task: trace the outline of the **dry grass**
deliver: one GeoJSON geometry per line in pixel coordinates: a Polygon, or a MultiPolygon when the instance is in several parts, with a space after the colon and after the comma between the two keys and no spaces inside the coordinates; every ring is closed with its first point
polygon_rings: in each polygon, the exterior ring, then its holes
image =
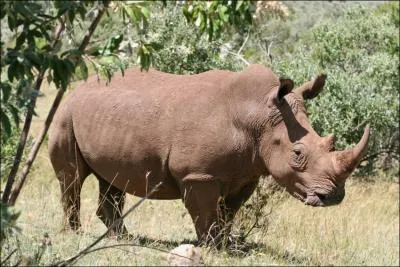
{"type": "MultiPolygon", "coordinates": [[[[378,182],[374,183],[363,183],[350,180],[347,186],[347,196],[341,205],[327,208],[315,208],[309,207],[290,197],[284,197],[280,194],[271,199],[274,208],[268,219],[268,229],[265,236],[260,231],[251,236],[247,242],[255,246],[244,256],[235,256],[226,251],[217,252],[212,249],[205,249],[205,264],[210,265],[337,265],[390,265],[399,266],[399,185],[395,183],[378,182]]],[[[47,155],[47,147],[43,146],[32,171],[17,203],[16,208],[22,212],[18,224],[23,231],[19,237],[21,253],[27,256],[33,255],[41,244],[45,231],[49,234],[52,243],[44,253],[40,263],[47,264],[70,257],[90,243],[105,231],[105,227],[95,215],[97,204],[98,187],[96,179],[90,175],[83,186],[81,216],[84,233],[80,235],[68,232],[60,232],[62,216],[59,187],[47,155]]],[[[168,251],[186,240],[195,240],[194,229],[189,216],[186,212],[180,200],[175,201],[147,201],[130,215],[126,221],[127,227],[132,234],[141,236],[146,246],[168,251]]],[[[107,249],[90,254],[78,261],[75,265],[166,265],[167,254],[162,251],[130,245],[107,249]]],[[[38,115],[33,126],[34,133],[38,132],[45,113],[55,94],[55,90],[45,89],[46,97],[39,98],[38,115]]],[[[128,195],[126,209],[139,199],[128,195]]],[[[102,245],[124,244],[113,240],[102,240],[102,245]]],[[[11,248],[5,245],[1,256],[2,260],[11,248]]],[[[140,245],[139,238],[130,243],[140,245]]],[[[15,238],[11,238],[10,245],[15,245],[15,238]]]]}

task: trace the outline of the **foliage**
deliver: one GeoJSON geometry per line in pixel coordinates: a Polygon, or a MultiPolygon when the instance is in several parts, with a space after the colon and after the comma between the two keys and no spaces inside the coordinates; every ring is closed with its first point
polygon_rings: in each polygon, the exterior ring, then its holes
{"type": "MultiPolygon", "coordinates": [[[[304,39],[296,48],[294,54],[287,54],[272,64],[279,74],[293,78],[298,85],[310,79],[318,73],[323,72],[329,74],[325,90],[318,98],[307,102],[309,112],[312,123],[317,132],[323,135],[334,132],[337,138],[337,147],[344,148],[353,145],[361,138],[363,126],[370,122],[373,131],[369,146],[369,151],[366,159],[377,159],[378,155],[385,153],[390,157],[396,157],[399,153],[399,81],[398,76],[399,58],[398,51],[399,47],[398,28],[393,22],[390,13],[386,12],[377,13],[372,9],[356,7],[347,9],[341,20],[336,22],[328,21],[317,24],[311,31],[312,35],[311,39],[304,39]]],[[[371,172],[373,160],[368,167],[371,172]]]]}
{"type": "Polygon", "coordinates": [[[201,1],[186,1],[182,11],[188,22],[194,23],[202,33],[207,31],[210,42],[214,38],[219,38],[223,29],[228,25],[230,25],[241,31],[246,31],[252,24],[252,15],[255,10],[255,3],[251,1],[240,1],[221,0],[217,1],[211,1],[207,2],[201,1]]]}
{"type": "Polygon", "coordinates": [[[221,52],[221,39],[216,39],[211,41],[205,36],[200,34],[199,30],[187,24],[185,18],[180,10],[180,6],[171,4],[165,8],[157,11],[158,16],[151,19],[149,28],[146,30],[147,42],[154,44],[158,44],[157,53],[153,55],[152,60],[153,67],[158,70],[171,73],[184,74],[200,73],[214,68],[219,69],[239,70],[243,66],[231,55],[223,55],[221,52]]]}
{"type": "MultiPolygon", "coordinates": [[[[24,2],[2,2],[0,18],[3,24],[7,19],[7,26],[13,35],[11,41],[1,43],[2,55],[1,62],[2,68],[7,69],[7,77],[2,76],[1,85],[1,125],[5,132],[2,137],[6,138],[10,135],[12,127],[10,117],[14,118],[14,124],[18,126],[21,109],[9,101],[11,94],[18,98],[25,96],[26,107],[33,109],[29,104],[30,95],[38,93],[31,89],[36,86],[34,79],[38,73],[43,73],[47,71],[47,81],[55,84],[57,88],[65,90],[76,74],[78,78],[86,79],[88,74],[87,59],[97,72],[104,75],[109,82],[114,71],[119,70],[123,71],[127,66],[127,62],[120,58],[118,52],[126,34],[135,33],[137,53],[140,64],[143,69],[147,69],[152,61],[152,57],[160,48],[160,43],[146,41],[145,32],[151,17],[150,7],[158,4],[145,1],[125,2],[112,2],[111,7],[112,12],[119,22],[116,27],[128,30],[134,28],[134,31],[121,33],[121,30],[92,45],[85,52],[79,49],[77,40],[81,39],[86,32],[76,29],[85,29],[94,15],[94,10],[100,6],[103,1],[72,1],[40,2],[26,1],[24,2]],[[66,37],[61,40],[55,40],[53,31],[59,22],[66,25],[66,37]]],[[[200,29],[197,33],[198,38],[206,31],[210,40],[220,37],[221,32],[231,24],[235,27],[242,29],[241,25],[250,26],[252,21],[253,3],[245,1],[223,1],[214,2],[190,1],[168,4],[182,10],[188,22],[196,25],[200,29]]],[[[104,38],[104,31],[100,35],[104,38]]]]}
{"type": "MultiPolygon", "coordinates": [[[[19,129],[12,129],[12,133],[9,138],[5,139],[4,138],[0,139],[1,147],[0,153],[1,157],[0,174],[0,180],[2,183],[5,182],[8,174],[12,165],[14,159],[16,148],[18,144],[19,139],[20,131],[19,129]]],[[[28,148],[32,147],[33,142],[32,138],[29,138],[27,142],[27,146],[28,148]]],[[[26,156],[26,153],[25,153],[22,160],[24,161],[26,156]]]]}
{"type": "MultiPolygon", "coordinates": [[[[1,11],[2,29],[6,18],[8,28],[13,34],[6,44],[2,39],[1,46],[2,53],[1,64],[2,69],[7,69],[7,78],[2,75],[1,86],[2,91],[1,104],[1,125],[4,130],[6,135],[2,134],[2,138],[7,138],[11,133],[12,128],[9,117],[11,112],[15,125],[19,123],[20,110],[11,102],[12,96],[16,99],[26,103],[26,107],[33,109],[29,101],[31,95],[38,93],[33,91],[34,83],[34,79],[38,72],[50,69],[49,75],[57,86],[65,90],[73,70],[73,65],[70,59],[71,53],[66,53],[61,57],[53,52],[49,44],[53,41],[52,32],[56,24],[67,8],[60,2],[53,8],[51,13],[45,11],[51,11],[46,7],[47,3],[41,2],[1,2],[1,11]]],[[[73,2],[70,7],[72,9],[81,5],[73,2]]]]}
{"type": "MultiPolygon", "coordinates": [[[[76,69],[80,78],[87,79],[88,69],[84,56],[86,52],[81,50],[76,41],[79,38],[83,39],[85,33],[76,37],[74,28],[84,28],[90,21],[94,15],[94,11],[102,5],[102,1],[72,1],[36,2],[32,1],[18,2],[8,2],[1,2],[1,13],[2,27],[7,26],[11,34],[10,38],[1,42],[2,55],[1,62],[2,69],[6,69],[7,76],[2,75],[1,86],[1,126],[5,131],[1,138],[7,138],[11,135],[12,124],[10,117],[14,118],[14,125],[18,125],[20,114],[23,110],[22,106],[17,106],[11,101],[13,98],[26,104],[23,106],[29,109],[35,108],[30,104],[31,95],[38,93],[33,88],[37,85],[34,79],[41,73],[47,73],[47,82],[54,83],[58,89],[65,90],[74,77],[76,69]],[[56,26],[66,24],[67,39],[55,40],[56,26]],[[6,19],[8,24],[4,25],[6,19]]],[[[107,79],[111,79],[113,67],[115,60],[119,63],[118,68],[123,71],[125,67],[120,61],[118,56],[115,52],[122,40],[122,34],[104,39],[102,45],[93,46],[88,49],[92,57],[90,62],[94,64],[97,70],[105,75],[107,79]]],[[[121,13],[128,15],[132,24],[140,24],[148,18],[148,11],[142,3],[127,3],[121,2],[121,13]]]]}
{"type": "Polygon", "coordinates": [[[345,9],[351,4],[337,1],[315,1],[311,6],[308,2],[302,1],[286,1],[283,3],[276,1],[260,2],[259,3],[272,6],[258,16],[255,22],[255,26],[251,30],[251,36],[249,40],[247,49],[244,52],[245,57],[251,62],[269,62],[274,59],[278,58],[285,53],[294,53],[294,49],[302,39],[307,38],[310,29],[317,23],[322,20],[330,20],[335,21],[340,20],[345,9]],[[265,12],[270,10],[274,12],[265,12]]]}
{"type": "Polygon", "coordinates": [[[16,226],[16,222],[20,214],[20,213],[15,211],[11,206],[8,206],[0,202],[0,215],[1,213],[0,219],[1,223],[0,232],[0,240],[1,246],[3,245],[3,241],[11,234],[15,232],[19,232],[21,230],[16,226]]]}

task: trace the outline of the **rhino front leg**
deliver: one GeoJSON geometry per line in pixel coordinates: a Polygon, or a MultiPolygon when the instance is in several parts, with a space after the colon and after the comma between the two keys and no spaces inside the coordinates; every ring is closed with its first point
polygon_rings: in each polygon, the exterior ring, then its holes
{"type": "Polygon", "coordinates": [[[200,243],[205,244],[213,243],[218,246],[221,239],[220,235],[221,223],[221,212],[219,202],[221,198],[221,192],[219,183],[214,180],[208,180],[201,176],[197,177],[192,176],[185,179],[184,192],[183,200],[186,208],[187,208],[195,226],[197,236],[200,243]]]}
{"type": "Polygon", "coordinates": [[[256,181],[249,183],[242,188],[237,194],[227,196],[224,200],[220,202],[220,207],[224,223],[223,231],[225,236],[229,236],[231,229],[233,225],[233,220],[237,212],[242,205],[244,203],[248,200],[254,191],[257,186],[259,181],[257,179],[256,181]]]}
{"type": "Polygon", "coordinates": [[[96,214],[109,229],[108,237],[126,238],[128,237],[128,233],[124,223],[121,218],[125,200],[126,193],[111,185],[111,184],[99,177],[97,177],[99,182],[99,205],[96,214]]]}

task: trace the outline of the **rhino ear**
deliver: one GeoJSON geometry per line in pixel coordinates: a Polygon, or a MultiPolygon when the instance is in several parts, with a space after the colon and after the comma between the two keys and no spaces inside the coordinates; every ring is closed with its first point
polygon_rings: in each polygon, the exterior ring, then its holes
{"type": "Polygon", "coordinates": [[[314,80],[310,81],[307,82],[302,85],[294,90],[294,92],[300,95],[305,99],[311,99],[317,96],[322,90],[324,86],[327,75],[325,74],[319,74],[314,80]]]}
{"type": "Polygon", "coordinates": [[[290,79],[285,79],[281,78],[280,81],[280,85],[275,96],[274,97],[274,102],[276,103],[280,103],[285,95],[286,95],[291,92],[294,87],[294,82],[290,79]]]}

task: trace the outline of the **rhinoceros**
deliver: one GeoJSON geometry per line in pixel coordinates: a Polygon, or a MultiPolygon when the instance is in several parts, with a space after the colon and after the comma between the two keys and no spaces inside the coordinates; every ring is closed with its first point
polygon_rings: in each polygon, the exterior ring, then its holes
{"type": "MultiPolygon", "coordinates": [[[[76,230],[80,227],[80,191],[85,178],[92,173],[98,178],[100,193],[97,215],[109,229],[109,235],[126,235],[127,230],[121,218],[126,192],[143,198],[157,185],[156,190],[148,198],[161,200],[181,199],[192,218],[199,241],[215,240],[225,227],[229,226],[241,205],[249,198],[259,182],[260,177],[270,175],[292,195],[310,206],[325,206],[339,204],[345,196],[345,181],[359,163],[367,147],[369,136],[369,125],[365,129],[362,138],[353,148],[342,151],[335,151],[334,136],[321,137],[312,129],[303,101],[316,97],[321,91],[325,83],[326,75],[320,74],[315,79],[295,88],[292,80],[277,77],[269,68],[260,65],[251,65],[240,72],[215,70],[193,75],[177,75],[164,73],[151,69],[147,73],[135,68],[127,70],[124,75],[115,75],[109,86],[93,77],[89,77],[88,81],[79,85],[61,105],[55,116],[49,135],[49,152],[51,161],[61,187],[62,203],[67,227],[76,230]]],[[[224,233],[229,234],[230,226],[224,233]]]]}

